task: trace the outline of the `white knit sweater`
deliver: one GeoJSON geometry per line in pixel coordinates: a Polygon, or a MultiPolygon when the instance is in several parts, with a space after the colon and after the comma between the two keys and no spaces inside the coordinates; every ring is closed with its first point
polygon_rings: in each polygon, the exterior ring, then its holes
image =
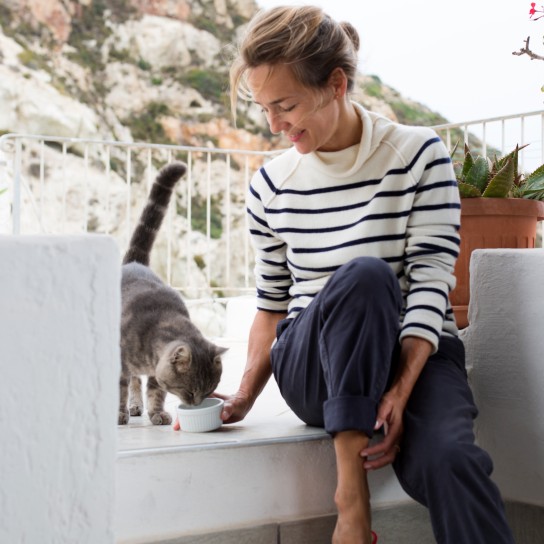
{"type": "Polygon", "coordinates": [[[361,144],[336,152],[315,152],[303,155],[292,148],[270,161],[255,174],[251,182],[247,201],[251,236],[256,254],[255,274],[259,309],[270,311],[288,311],[291,318],[310,303],[336,269],[356,257],[373,256],[385,260],[397,275],[404,298],[404,308],[400,316],[401,338],[408,335],[428,339],[436,349],[440,334],[458,335],[448,296],[455,285],[453,270],[459,249],[460,199],[449,154],[435,132],[428,128],[402,126],[355,105],[363,121],[361,144]]]}

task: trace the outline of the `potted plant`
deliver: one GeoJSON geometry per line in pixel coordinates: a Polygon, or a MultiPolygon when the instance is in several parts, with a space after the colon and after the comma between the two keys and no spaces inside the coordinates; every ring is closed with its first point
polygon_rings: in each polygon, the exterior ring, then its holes
{"type": "Polygon", "coordinates": [[[467,312],[470,297],[469,286],[469,266],[471,253],[474,249],[491,248],[535,248],[537,222],[544,219],[544,164],[528,175],[520,174],[518,168],[519,146],[503,157],[491,159],[480,156],[475,157],[466,144],[463,160],[454,164],[461,200],[461,240],[460,253],[455,267],[456,287],[449,295],[459,329],[468,326],[467,312]]]}

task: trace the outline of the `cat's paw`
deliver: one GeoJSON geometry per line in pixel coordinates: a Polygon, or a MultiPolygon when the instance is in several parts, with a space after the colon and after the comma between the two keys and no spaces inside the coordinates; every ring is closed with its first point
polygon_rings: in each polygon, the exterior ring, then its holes
{"type": "Polygon", "coordinates": [[[149,415],[151,423],[154,425],[167,425],[171,424],[172,420],[172,419],[171,415],[167,412],[163,411],[159,412],[151,413],[149,415]]]}
{"type": "Polygon", "coordinates": [[[128,424],[129,420],[129,416],[128,412],[125,412],[119,411],[118,416],[118,425],[124,425],[128,424]]]}
{"type": "Polygon", "coordinates": [[[143,406],[138,404],[134,404],[134,405],[129,406],[129,410],[130,416],[139,417],[137,416],[142,416],[143,412],[143,406]]]}

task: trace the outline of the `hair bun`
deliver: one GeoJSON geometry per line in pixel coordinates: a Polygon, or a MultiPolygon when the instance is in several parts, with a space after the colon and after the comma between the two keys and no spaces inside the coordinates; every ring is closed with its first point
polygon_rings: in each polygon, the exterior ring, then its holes
{"type": "Polygon", "coordinates": [[[352,42],[355,51],[359,51],[360,43],[359,35],[356,29],[351,23],[347,22],[341,22],[340,25],[343,30],[352,42]]]}

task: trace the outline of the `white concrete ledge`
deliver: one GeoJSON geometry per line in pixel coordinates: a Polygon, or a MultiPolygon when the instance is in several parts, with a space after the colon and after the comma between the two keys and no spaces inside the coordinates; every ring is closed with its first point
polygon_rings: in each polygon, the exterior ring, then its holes
{"type": "MultiPolygon", "coordinates": [[[[119,544],[139,544],[232,530],[238,528],[277,524],[334,514],[335,507],[333,499],[336,486],[336,467],[332,440],[323,429],[306,426],[290,411],[280,394],[275,381],[271,379],[244,421],[231,425],[224,425],[216,432],[195,434],[174,431],[169,427],[152,427],[147,417],[133,418],[128,426],[119,428],[120,448],[117,461],[116,532],[119,544]]],[[[215,339],[216,343],[230,348],[224,358],[224,369],[219,391],[226,393],[235,393],[243,373],[247,344],[240,339],[247,336],[247,329],[234,334],[238,339],[215,339]]],[[[391,468],[371,473],[369,480],[374,508],[411,501],[401,489],[391,468]]],[[[239,315],[239,309],[251,312],[253,308],[243,298],[240,308],[236,309],[236,301],[229,302],[231,315],[239,315]]],[[[169,395],[167,401],[168,410],[175,414],[176,399],[169,395]]]]}
{"type": "Polygon", "coordinates": [[[0,336],[2,377],[0,381],[0,543],[113,544],[114,468],[116,449],[116,418],[118,401],[120,278],[119,254],[113,241],[106,236],[0,237],[0,336]]]}

